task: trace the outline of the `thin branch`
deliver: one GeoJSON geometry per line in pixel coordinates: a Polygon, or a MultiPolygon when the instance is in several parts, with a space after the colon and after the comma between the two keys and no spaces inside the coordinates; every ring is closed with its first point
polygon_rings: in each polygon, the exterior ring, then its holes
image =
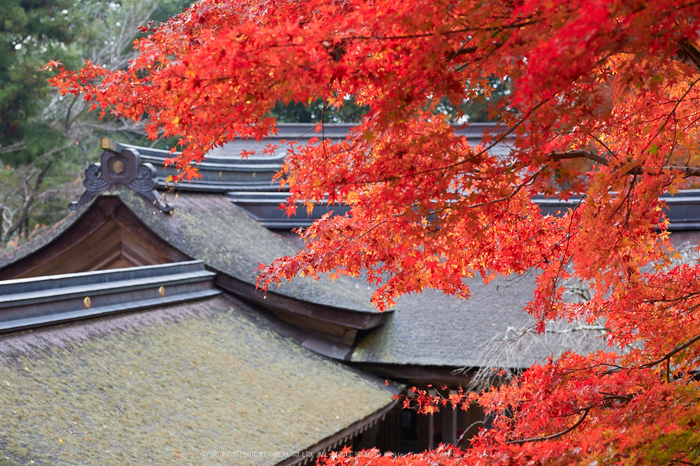
{"type": "Polygon", "coordinates": [[[588,135],[597,142],[604,147],[611,156],[615,157],[615,155],[614,153],[602,140],[591,133],[589,131],[588,135]]]}
{"type": "Polygon", "coordinates": [[[672,116],[676,119],[676,112],[678,108],[681,103],[690,92],[697,83],[700,82],[700,77],[690,84],[685,92],[676,102],[671,112],[667,116],[663,124],[659,128],[655,135],[650,139],[645,147],[642,152],[644,152],[651,146],[653,142],[659,135],[666,126],[672,116]]]}
{"type": "MultiPolygon", "coordinates": [[[[572,150],[564,152],[554,152],[549,155],[554,162],[567,159],[586,158],[599,163],[603,165],[608,166],[610,162],[609,160],[589,150],[572,150]]],[[[660,170],[678,171],[683,172],[686,177],[696,176],[700,176],[700,167],[667,166],[663,166],[660,170]]],[[[638,175],[649,171],[644,169],[644,167],[635,167],[627,172],[628,175],[638,175]]]]}
{"type": "Polygon", "coordinates": [[[550,156],[554,162],[567,159],[586,158],[605,165],[609,165],[609,160],[588,150],[572,150],[564,152],[553,152],[550,156]]]}
{"type": "Polygon", "coordinates": [[[498,137],[489,145],[468,159],[460,161],[444,166],[424,170],[413,173],[410,175],[415,176],[437,171],[445,171],[466,163],[469,161],[488,153],[495,147],[502,142],[518,128],[525,123],[530,116],[537,110],[550,100],[550,98],[546,98],[530,109],[526,114],[521,117],[517,123],[503,132],[499,133],[498,137]]]}
{"type": "Polygon", "coordinates": [[[474,422],[467,427],[456,441],[456,444],[460,444],[464,439],[465,435],[471,430],[471,428],[476,426],[480,424],[485,426],[485,421],[481,420],[474,422]]]}
{"type": "Polygon", "coordinates": [[[22,150],[27,147],[28,143],[24,141],[20,141],[9,146],[3,147],[1,143],[0,146],[0,154],[14,152],[22,150]]]}
{"type": "Polygon", "coordinates": [[[45,177],[54,162],[50,161],[40,171],[31,188],[29,185],[29,179],[34,175],[33,171],[28,178],[22,179],[25,190],[24,201],[20,211],[19,218],[10,226],[5,234],[5,241],[7,241],[16,230],[20,228],[23,222],[29,218],[29,210],[33,205],[45,177]]]}
{"type": "Polygon", "coordinates": [[[696,342],[700,341],[700,333],[685,343],[677,346],[671,351],[665,354],[664,356],[657,360],[643,365],[640,367],[645,368],[649,368],[668,360],[673,356],[678,353],[686,349],[691,346],[696,342]]]}
{"type": "Polygon", "coordinates": [[[601,325],[590,325],[580,324],[578,327],[560,330],[552,330],[546,329],[545,332],[547,333],[560,334],[564,334],[573,332],[584,331],[600,331],[607,332],[608,330],[607,328],[601,325]]]}
{"type": "Polygon", "coordinates": [[[471,46],[473,47],[463,47],[454,51],[449,52],[446,56],[446,61],[451,61],[459,56],[467,54],[471,54],[476,52],[479,49],[475,46],[471,46]]]}
{"type": "Polygon", "coordinates": [[[579,420],[573,425],[567,429],[558,433],[543,437],[530,438],[505,442],[505,444],[512,444],[521,445],[526,443],[552,440],[563,436],[577,428],[586,418],[590,411],[591,407],[588,407],[583,410],[583,413],[579,420]]]}

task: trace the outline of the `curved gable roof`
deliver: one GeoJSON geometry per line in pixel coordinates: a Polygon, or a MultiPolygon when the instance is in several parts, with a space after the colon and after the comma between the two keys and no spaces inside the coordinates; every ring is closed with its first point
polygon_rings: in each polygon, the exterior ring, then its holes
{"type": "MultiPolygon", "coordinates": [[[[220,195],[213,194],[179,193],[176,197],[170,196],[168,202],[174,209],[174,213],[169,216],[159,214],[132,192],[124,189],[118,191],[119,197],[140,220],[162,239],[191,258],[203,261],[210,267],[245,283],[256,285],[256,271],[261,263],[269,263],[279,257],[295,255],[297,250],[278,235],[263,227],[242,209],[220,195]]],[[[355,281],[341,278],[334,281],[324,279],[316,280],[306,277],[297,277],[291,282],[283,283],[281,287],[270,291],[287,297],[314,304],[373,314],[378,313],[370,302],[371,291],[365,286],[360,286],[355,281]]]]}
{"type": "MultiPolygon", "coordinates": [[[[112,195],[106,194],[99,197],[88,206],[72,214],[41,236],[0,257],[0,280],[50,273],[65,273],[83,271],[75,270],[46,271],[43,264],[50,259],[61,262],[71,248],[88,238],[93,249],[99,250],[105,238],[98,234],[107,222],[113,221],[129,230],[130,235],[146,243],[146,248],[158,263],[191,259],[201,260],[210,268],[231,277],[249,288],[246,292],[251,299],[263,300],[262,292],[255,293],[256,271],[260,262],[269,263],[278,257],[296,254],[296,249],[279,236],[260,225],[243,210],[222,196],[214,194],[182,193],[170,197],[168,202],[176,209],[172,215],[161,214],[130,189],[118,188],[112,195]]],[[[328,280],[314,280],[310,278],[299,278],[269,292],[270,298],[277,296],[330,309],[348,311],[352,314],[378,314],[369,299],[371,294],[368,288],[348,279],[328,280]]]]}

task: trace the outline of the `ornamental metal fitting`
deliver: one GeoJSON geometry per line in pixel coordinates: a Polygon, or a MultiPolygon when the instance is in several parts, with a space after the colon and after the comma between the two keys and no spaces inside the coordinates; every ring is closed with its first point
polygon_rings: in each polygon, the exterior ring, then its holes
{"type": "Polygon", "coordinates": [[[172,214],[173,208],[161,201],[160,197],[155,189],[157,185],[156,169],[151,163],[141,163],[139,152],[133,148],[120,148],[118,144],[108,138],[103,138],[101,144],[104,151],[100,157],[100,163],[91,164],[85,171],[84,187],[85,191],[78,202],[72,202],[69,207],[70,210],[75,210],[88,203],[100,193],[109,187],[117,185],[123,185],[128,187],[138,194],[148,202],[158,208],[163,213],[172,214]]]}

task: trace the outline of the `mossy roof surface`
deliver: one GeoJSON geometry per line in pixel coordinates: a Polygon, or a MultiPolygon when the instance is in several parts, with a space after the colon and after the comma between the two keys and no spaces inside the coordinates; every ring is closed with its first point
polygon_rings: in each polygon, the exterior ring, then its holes
{"type": "MultiPolygon", "coordinates": [[[[175,208],[171,216],[158,213],[138,196],[127,188],[117,191],[120,198],[150,229],[170,244],[194,259],[202,260],[210,267],[250,284],[256,284],[256,272],[260,263],[269,264],[278,257],[293,256],[298,251],[278,235],[261,226],[243,210],[221,195],[211,194],[180,193],[177,197],[172,195],[168,196],[168,203],[175,208]]],[[[360,286],[356,281],[342,277],[333,281],[324,277],[317,281],[307,277],[297,277],[291,282],[285,282],[279,289],[275,288],[270,290],[286,296],[313,303],[364,312],[377,312],[370,302],[371,292],[366,286],[360,286]]]]}
{"type": "Polygon", "coordinates": [[[427,290],[420,294],[401,297],[397,302],[396,308],[383,325],[361,340],[350,357],[352,361],[373,363],[431,365],[455,367],[477,367],[494,365],[525,368],[553,354],[559,354],[575,346],[578,350],[586,352],[603,348],[604,342],[596,333],[574,342],[566,333],[546,335],[540,338],[528,335],[516,344],[499,349],[504,337],[511,336],[517,331],[533,323],[533,318],[523,311],[527,303],[532,299],[535,286],[535,276],[530,274],[524,276],[498,277],[487,285],[478,279],[470,280],[470,300],[461,300],[434,290],[427,290]]]}
{"type": "Polygon", "coordinates": [[[0,343],[0,464],[95,465],[150,464],[275,464],[284,458],[284,454],[303,450],[391,403],[393,399],[381,382],[370,382],[347,368],[308,351],[270,329],[246,310],[245,305],[231,298],[221,297],[202,302],[4,336],[0,343]],[[240,452],[239,456],[204,458],[204,452],[240,452]]]}

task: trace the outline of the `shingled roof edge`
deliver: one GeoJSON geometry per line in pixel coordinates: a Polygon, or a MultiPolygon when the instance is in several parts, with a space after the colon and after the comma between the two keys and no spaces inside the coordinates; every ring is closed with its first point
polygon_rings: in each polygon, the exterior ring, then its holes
{"type": "Polygon", "coordinates": [[[276,307],[295,313],[304,307],[306,314],[324,315],[324,319],[362,329],[376,327],[384,319],[369,302],[369,294],[357,289],[354,282],[338,280],[334,283],[317,282],[311,279],[294,281],[278,290],[271,290],[266,294],[255,290],[255,271],[260,261],[270,260],[297,252],[280,237],[261,226],[246,213],[223,197],[191,194],[183,194],[173,202],[176,207],[187,199],[187,209],[177,209],[173,215],[157,213],[139,197],[127,189],[118,189],[111,194],[104,194],[37,239],[24,244],[17,250],[0,258],[0,280],[31,276],[26,274],[42,265],[40,255],[58,242],[66,243],[50,256],[55,258],[113,217],[125,228],[139,228],[138,237],[151,236],[158,249],[169,249],[170,260],[175,262],[190,259],[202,260],[208,268],[233,279],[249,288],[243,294],[239,287],[230,291],[263,305],[274,302],[276,307]],[[213,204],[217,212],[206,212],[207,207],[197,205],[200,200],[206,205],[213,204]],[[127,211],[117,212],[122,204],[134,219],[129,221],[127,211]],[[207,223],[216,222],[216,228],[206,228],[207,223]],[[364,303],[360,302],[365,294],[367,299],[364,303]]]}

